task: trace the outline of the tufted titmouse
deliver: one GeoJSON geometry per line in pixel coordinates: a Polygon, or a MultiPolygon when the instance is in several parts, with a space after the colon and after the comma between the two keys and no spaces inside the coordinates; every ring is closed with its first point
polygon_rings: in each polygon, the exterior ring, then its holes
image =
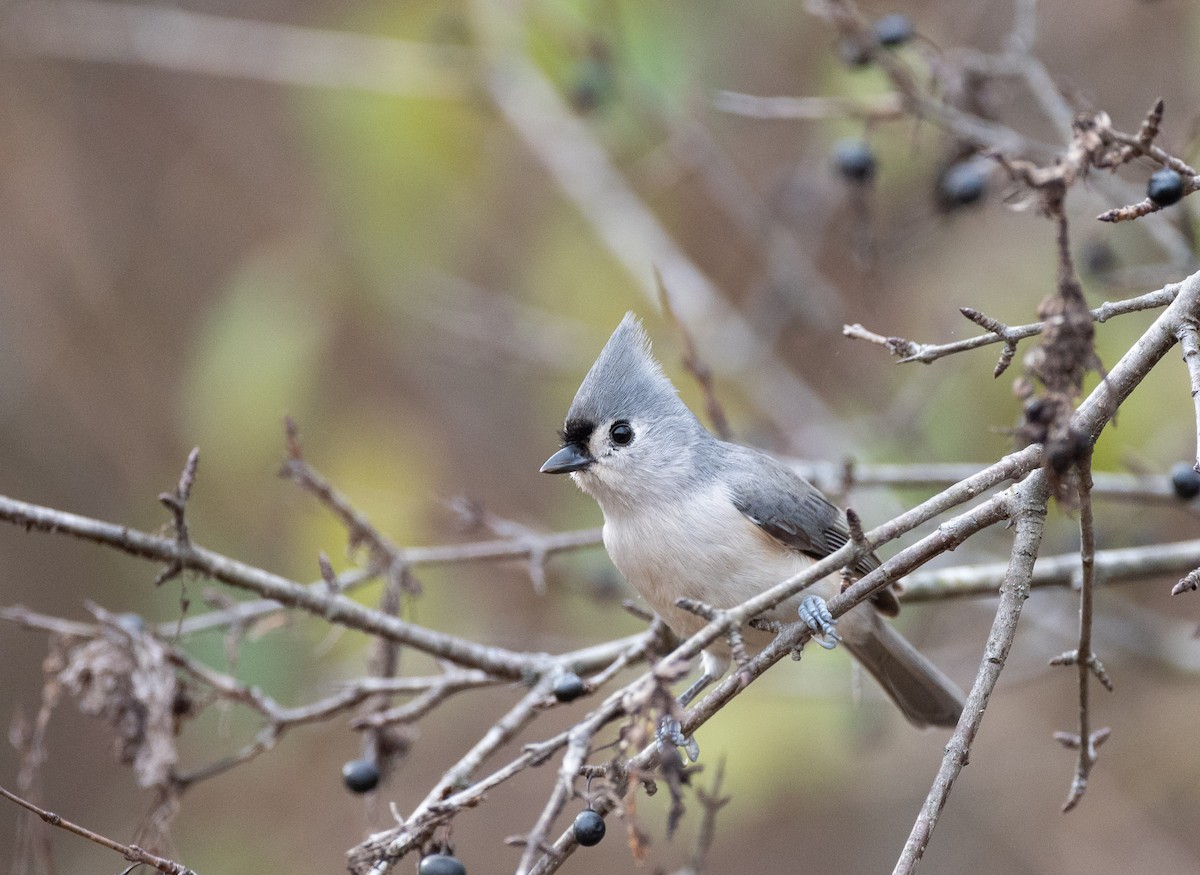
{"type": "MultiPolygon", "coordinates": [[[[759,451],[716,439],[682,402],[650,352],[648,337],[632,312],[618,326],[583,381],[566,415],[561,447],[540,469],[546,473],[569,473],[577,485],[599,503],[604,515],[603,541],[614,564],[678,636],[691,636],[707,621],[675,604],[684,597],[721,609],[732,608],[811,565],[848,542],[847,517],[808,482],[780,462],[759,451]]],[[[785,622],[799,613],[823,647],[841,640],[915,726],[955,727],[964,703],[957,686],[879,616],[896,614],[899,606],[891,590],[880,591],[871,604],[861,604],[834,621],[823,601],[839,592],[839,575],[831,575],[768,613],[764,619],[785,622]]],[[[706,684],[725,674],[731,659],[729,644],[721,637],[702,654],[703,676],[680,699],[685,704],[706,684]]],[[[763,629],[742,629],[747,649],[753,654],[774,637],[763,629]]],[[[880,565],[872,554],[861,559],[851,571],[860,576],[880,565]]]]}

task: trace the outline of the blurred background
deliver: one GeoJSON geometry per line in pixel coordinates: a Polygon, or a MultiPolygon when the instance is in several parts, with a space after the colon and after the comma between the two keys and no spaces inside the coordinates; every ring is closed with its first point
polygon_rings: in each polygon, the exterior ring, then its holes
{"type": "MultiPolygon", "coordinates": [[[[1011,449],[1019,407],[1008,376],[992,379],[996,348],[920,367],[840,335],[843,322],[933,343],[977,334],[957,310],[970,305],[1012,325],[1031,321],[1054,282],[1053,229],[987,164],[978,197],[947,196],[944,175],[963,148],[930,123],[852,119],[834,111],[806,121],[752,119],[714,107],[717,91],[876,100],[890,89],[877,67],[849,65],[833,28],[797,3],[600,0],[187,3],[5,3],[0,9],[0,494],[144,529],[166,531],[158,493],[173,487],[190,448],[202,450],[189,521],[197,543],[300,581],[318,578],[317,551],[349,568],[344,533],[312,499],[275,475],[284,453],[283,416],[296,418],[308,459],[398,544],[442,544],[480,537],[446,503],[465,496],[497,516],[550,532],[600,524],[599,509],[564,480],[538,475],[576,385],[625,310],[642,314],[668,372],[698,412],[704,397],[680,363],[681,341],[654,301],[656,266],[708,364],[737,439],[817,462],[990,462],[1011,449]],[[833,157],[846,137],[865,140],[876,164],[873,181],[854,183],[833,157]]],[[[1013,656],[921,869],[931,873],[1200,872],[1200,768],[1190,737],[1200,713],[1196,598],[1168,596],[1172,578],[1101,590],[1096,645],[1117,686],[1096,696],[1095,722],[1114,728],[1080,809],[1060,816],[1075,758],[1050,736],[1075,724],[1075,674],[1045,664],[1074,643],[1075,599],[1064,591],[1038,591],[1028,604],[1013,656]]],[[[942,757],[942,734],[914,732],[837,653],[781,665],[699,733],[709,780],[722,759],[732,803],[720,813],[709,871],[888,871],[942,757]]],[[[340,872],[346,849],[408,810],[517,695],[502,689],[459,697],[420,724],[413,750],[371,803],[345,792],[339,770],[362,749],[346,720],[292,731],[273,752],[189,792],[173,825],[174,855],[199,872],[340,872]]],[[[1157,96],[1167,99],[1161,144],[1194,163],[1200,13],[1184,0],[1105,0],[1038,7],[1035,52],[1075,109],[1103,109],[1132,132],[1157,96]]],[[[562,651],[640,628],[619,606],[629,594],[599,548],[551,560],[548,593],[538,596],[520,564],[452,567],[420,574],[425,595],[408,607],[416,621],[505,647],[562,651]]],[[[85,621],[84,599],[163,622],[179,616],[182,585],[196,613],[210,584],[195,578],[154,587],[157,567],[92,546],[0,525],[0,601],[85,621]]],[[[1189,273],[1190,202],[1138,223],[1099,225],[1096,213],[1141,198],[1150,168],[1133,165],[1113,180],[1076,186],[1069,197],[1074,249],[1092,305],[1150,290],[1189,273]]],[[[64,700],[50,725],[43,804],[116,839],[131,840],[153,801],[112,758],[107,730],[64,700]]],[[[242,644],[233,670],[219,636],[189,640],[189,649],[290,705],[313,700],[364,671],[372,649],[366,637],[301,618],[242,644]]],[[[1161,475],[1195,451],[1186,373],[1173,354],[1131,399],[1099,446],[1096,469],[1161,475]]],[[[1013,3],[928,1],[865,5],[866,14],[906,13],[919,37],[898,50],[923,79],[957,47],[998,52],[1013,24],[1013,3]]],[[[456,821],[452,837],[469,872],[512,871],[520,854],[502,839],[529,829],[553,778],[549,768],[524,774],[456,821]]],[[[986,639],[992,600],[909,607],[904,631],[966,687],[986,639]]],[[[1196,517],[1177,506],[1103,503],[1096,508],[1102,548],[1194,537],[1196,517]]],[[[0,701],[4,720],[39,708],[45,635],[0,625],[0,701]]],[[[988,113],[1033,139],[1061,144],[1025,85],[1006,78],[978,90],[988,113]]],[[[653,838],[645,871],[675,871],[691,856],[699,810],[667,841],[664,794],[637,803],[653,838]]],[[[237,749],[256,726],[244,713],[208,714],[180,740],[184,765],[237,749]]],[[[615,819],[606,842],[571,859],[565,872],[635,870],[615,819]]],[[[110,853],[60,832],[51,836],[61,872],[119,866],[110,853]]],[[[931,493],[870,489],[852,497],[869,526],[931,493]]],[[[1098,327],[1099,353],[1110,366],[1154,317],[1143,313],[1098,327]]],[[[1009,547],[1005,532],[976,538],[948,561],[998,561],[1009,547]]],[[[1044,552],[1073,550],[1076,521],[1056,510],[1044,552]]],[[[528,740],[543,739],[587,711],[587,699],[539,721],[528,740]]],[[[12,848],[17,808],[0,806],[0,848],[12,848]]],[[[0,751],[0,783],[12,785],[18,758],[0,751]]]]}

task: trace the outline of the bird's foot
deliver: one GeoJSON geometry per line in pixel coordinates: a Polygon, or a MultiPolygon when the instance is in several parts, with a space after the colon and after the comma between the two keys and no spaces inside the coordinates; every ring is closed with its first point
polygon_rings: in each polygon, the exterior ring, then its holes
{"type": "Polygon", "coordinates": [[[668,715],[663,717],[659,725],[656,737],[657,742],[660,746],[667,745],[683,749],[692,763],[697,762],[700,753],[699,747],[693,736],[684,736],[682,730],[680,721],[668,715]]]}
{"type": "Polygon", "coordinates": [[[809,595],[802,600],[798,610],[800,620],[806,624],[813,633],[813,640],[821,647],[828,650],[834,649],[841,638],[836,631],[837,620],[832,616],[827,607],[824,599],[819,596],[809,595]]]}

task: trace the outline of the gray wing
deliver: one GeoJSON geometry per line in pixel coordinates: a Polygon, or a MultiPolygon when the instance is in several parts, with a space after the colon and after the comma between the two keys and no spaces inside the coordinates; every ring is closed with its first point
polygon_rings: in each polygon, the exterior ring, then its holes
{"type": "MultiPolygon", "coordinates": [[[[850,539],[849,527],[844,513],[827,499],[817,488],[784,465],[766,454],[736,445],[727,445],[731,448],[729,476],[732,501],[742,514],[786,547],[816,559],[822,559],[846,544],[850,539]]],[[[898,612],[899,605],[891,589],[879,590],[872,600],[881,612],[892,615],[898,612]]],[[[860,577],[880,566],[880,560],[873,553],[861,558],[851,569],[860,577]]]]}

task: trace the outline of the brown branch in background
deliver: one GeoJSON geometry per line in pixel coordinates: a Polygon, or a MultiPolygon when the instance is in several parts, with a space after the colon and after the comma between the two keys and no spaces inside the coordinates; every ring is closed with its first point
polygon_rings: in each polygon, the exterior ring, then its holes
{"type": "Polygon", "coordinates": [[[1090,495],[1090,456],[1078,464],[1078,505],[1080,517],[1080,549],[1081,569],[1078,646],[1075,650],[1064,653],[1050,661],[1051,665],[1077,665],[1079,728],[1078,733],[1055,733],[1055,738],[1065,746],[1079,751],[1075,773],[1063,811],[1070,811],[1077,805],[1086,789],[1091,769],[1096,761],[1096,749],[1110,734],[1108,727],[1091,732],[1089,684],[1090,676],[1093,672],[1107,690],[1112,690],[1112,683],[1104,667],[1092,647],[1095,577],[1094,568],[1095,546],[1095,532],[1090,495]]]}
{"type": "Polygon", "coordinates": [[[879,121],[884,120],[899,120],[906,117],[901,96],[893,93],[858,99],[831,97],[760,96],[726,90],[717,90],[713,96],[713,107],[719,111],[749,118],[769,120],[822,120],[848,118],[879,121]]]}
{"type": "Polygon", "coordinates": [[[928,845],[957,776],[968,762],[970,749],[978,732],[989,701],[1012,646],[1023,605],[1029,594],[1030,582],[1044,529],[1049,489],[1044,472],[1035,472],[1017,488],[1012,512],[1016,528],[1008,569],[1000,593],[1000,601],[979,668],[957,727],[945,748],[946,752],[934,781],[893,870],[893,875],[908,875],[914,871],[928,845]]]}
{"type": "MultiPolygon", "coordinates": [[[[189,454],[175,491],[161,493],[158,497],[160,502],[170,510],[172,514],[178,552],[182,555],[190,549],[190,538],[186,521],[186,503],[189,498],[194,483],[199,457],[199,447],[195,447],[189,454]]],[[[156,579],[155,583],[160,585],[174,578],[184,570],[182,559],[176,558],[169,562],[167,567],[156,579]]]]}
{"type": "Polygon", "coordinates": [[[194,871],[183,865],[151,853],[135,845],[127,845],[104,836],[37,805],[0,786],[0,795],[33,813],[50,825],[60,828],[121,854],[127,861],[139,865],[147,865],[167,875],[197,875],[194,871]]]}
{"type": "MultiPolygon", "coordinates": [[[[279,476],[291,480],[313,496],[334,515],[346,530],[351,551],[365,544],[371,557],[371,566],[387,576],[388,587],[415,592],[414,584],[407,574],[403,551],[383,534],[320,474],[305,461],[299,441],[299,430],[295,421],[289,416],[285,418],[287,458],[280,469],[279,476]]],[[[395,610],[385,611],[394,615],[399,606],[398,596],[395,610]]]]}
{"type": "Polygon", "coordinates": [[[723,408],[716,396],[711,368],[705,363],[698,353],[694,339],[687,327],[679,318],[672,306],[669,291],[661,275],[656,268],[655,275],[658,286],[660,304],[667,319],[674,327],[680,338],[683,349],[682,361],[685,368],[696,380],[704,395],[706,412],[716,434],[723,440],[731,439],[732,432],[723,408]]]}
{"type": "MultiPolygon", "coordinates": [[[[808,0],[809,12],[832,23],[844,43],[854,46],[858,60],[881,68],[895,91],[878,99],[899,102],[901,117],[915,116],[941,128],[961,145],[997,159],[1011,173],[1039,190],[1053,180],[1068,188],[1091,167],[1113,168],[1143,154],[1182,174],[1186,194],[1200,186],[1200,179],[1188,165],[1149,142],[1157,133],[1162,114],[1161,100],[1149,113],[1135,136],[1116,130],[1106,114],[1076,115],[1044,65],[1032,53],[1036,29],[1036,0],[1020,0],[1004,50],[997,55],[968,50],[927,53],[926,62],[931,76],[928,84],[912,70],[903,58],[880,44],[868,20],[850,0],[808,0]],[[995,77],[1023,78],[1029,93],[1064,140],[1066,150],[1040,142],[996,121],[977,97],[983,85],[995,77]],[[1028,161],[1038,156],[1046,166],[1040,167],[1028,161]]],[[[843,107],[822,103],[822,98],[761,98],[721,91],[715,103],[723,111],[759,118],[820,118],[843,107]]],[[[1193,263],[1190,241],[1179,229],[1167,224],[1154,224],[1147,229],[1178,266],[1193,263]]],[[[1134,188],[1113,175],[1095,178],[1092,184],[1112,199],[1128,199],[1134,188]]],[[[1111,210],[1099,217],[1106,221],[1134,218],[1160,208],[1147,199],[1136,207],[1111,210]]]]}
{"type": "Polygon", "coordinates": [[[930,122],[944,129],[961,141],[981,149],[1020,154],[1036,153],[1049,155],[1054,151],[1049,145],[1032,140],[1007,126],[954,105],[927,91],[916,75],[904,60],[880,45],[871,28],[871,23],[850,0],[810,0],[806,5],[809,12],[830,22],[842,38],[861,48],[864,56],[883,71],[900,97],[905,113],[930,122]]]}
{"type": "MultiPolygon", "coordinates": [[[[62,668],[62,647],[52,647],[43,663],[43,682],[39,709],[31,725],[26,721],[18,707],[10,725],[9,740],[18,753],[19,763],[16,779],[17,794],[34,803],[40,798],[43,788],[42,767],[48,758],[46,736],[50,719],[61,698],[63,687],[57,676],[62,668]]],[[[56,869],[50,832],[37,818],[33,812],[26,810],[18,817],[12,859],[30,861],[32,871],[33,865],[40,864],[41,871],[53,873],[56,869]]],[[[86,637],[94,627],[57,620],[68,628],[54,631],[63,644],[74,638],[86,637]],[[81,625],[85,630],[82,635],[75,634],[81,625]]]]}
{"type": "Polygon", "coordinates": [[[707,867],[709,854],[715,838],[717,814],[731,801],[732,797],[720,795],[725,771],[725,760],[723,756],[717,764],[711,790],[697,788],[696,794],[703,810],[702,816],[689,866],[676,875],[702,875],[707,867]]]}
{"type": "MultiPolygon", "coordinates": [[[[1094,576],[1096,585],[1136,581],[1195,568],[1200,564],[1200,540],[1155,544],[1150,546],[1096,551],[1094,557],[1094,576]]],[[[989,563],[918,571],[905,578],[898,594],[903,603],[938,601],[946,598],[994,595],[1003,581],[1007,563],[989,563]]],[[[1030,584],[1035,589],[1045,587],[1079,587],[1081,578],[1079,552],[1050,556],[1040,555],[1030,584]]]]}
{"type": "Polygon", "coordinates": [[[173,8],[86,0],[26,3],[5,7],[0,29],[6,51],[91,62],[144,65],[178,71],[310,87],[355,88],[370,92],[434,99],[461,99],[470,95],[470,56],[462,47],[450,44],[436,45],[385,37],[226,17],[173,8]]]}

